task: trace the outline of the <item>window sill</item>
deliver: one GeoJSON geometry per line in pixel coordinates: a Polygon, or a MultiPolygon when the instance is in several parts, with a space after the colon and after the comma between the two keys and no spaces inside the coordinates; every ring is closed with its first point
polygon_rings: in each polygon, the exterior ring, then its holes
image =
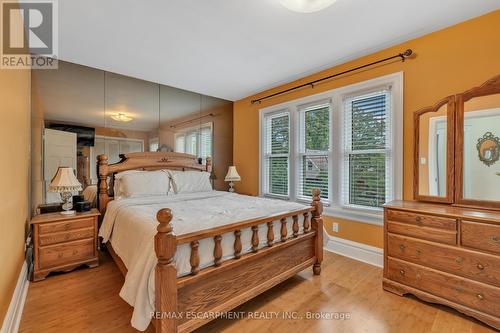
{"type": "MultiPolygon", "coordinates": [[[[379,226],[383,226],[383,209],[372,209],[349,207],[338,207],[330,206],[330,202],[322,200],[324,206],[323,215],[350,220],[357,222],[375,225],[379,226]]],[[[261,195],[264,197],[281,200],[290,201],[289,197],[284,197],[276,195],[261,195]]],[[[306,205],[311,203],[311,200],[301,198],[294,201],[299,203],[306,204],[306,205]]]]}
{"type": "Polygon", "coordinates": [[[346,208],[338,207],[334,207],[330,206],[324,208],[323,215],[345,219],[363,223],[381,226],[383,225],[383,211],[373,210],[375,211],[369,211],[361,209],[357,209],[345,207],[346,208]]]}

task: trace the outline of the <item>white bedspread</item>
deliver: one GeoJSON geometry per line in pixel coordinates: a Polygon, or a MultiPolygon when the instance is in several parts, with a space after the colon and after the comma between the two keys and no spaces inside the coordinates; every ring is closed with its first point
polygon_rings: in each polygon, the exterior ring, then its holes
{"type": "MultiPolygon", "coordinates": [[[[211,191],[175,195],[124,199],[111,201],[108,205],[99,234],[105,242],[110,240],[114,250],[121,258],[128,270],[120,296],[134,308],[131,323],[134,328],[144,331],[150,323],[150,314],[154,309],[154,271],[157,260],[154,250],[154,239],[157,224],[156,213],[163,208],[170,208],[173,213],[173,232],[178,235],[211,228],[249,219],[268,216],[303,208],[304,205],[291,202],[247,196],[227,192],[211,191]]],[[[178,246],[174,259],[179,277],[190,273],[191,267],[189,262],[190,254],[189,243],[178,246]]],[[[200,268],[211,266],[213,261],[214,240],[210,238],[199,241],[200,268]]],[[[223,234],[222,240],[223,260],[233,257],[234,233],[223,234]]],[[[251,228],[244,228],[241,235],[243,253],[251,251],[251,228]]],[[[262,224],[259,229],[260,246],[265,246],[267,239],[267,228],[262,224]]],[[[279,239],[280,228],[279,221],[274,221],[275,239],[279,239]]],[[[289,235],[291,231],[292,223],[287,223],[289,235]]]]}

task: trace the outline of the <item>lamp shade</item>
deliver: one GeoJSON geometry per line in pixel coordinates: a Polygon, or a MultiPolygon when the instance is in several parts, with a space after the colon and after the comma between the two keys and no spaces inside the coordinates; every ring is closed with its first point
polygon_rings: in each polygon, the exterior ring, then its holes
{"type": "Polygon", "coordinates": [[[72,168],[68,167],[59,167],[56,174],[51,181],[49,188],[49,192],[73,192],[82,190],[82,186],[75,176],[72,168]]]}
{"type": "Polygon", "coordinates": [[[237,171],[235,166],[230,166],[228,170],[228,172],[225,177],[225,181],[240,181],[241,179],[241,178],[237,171]]]}

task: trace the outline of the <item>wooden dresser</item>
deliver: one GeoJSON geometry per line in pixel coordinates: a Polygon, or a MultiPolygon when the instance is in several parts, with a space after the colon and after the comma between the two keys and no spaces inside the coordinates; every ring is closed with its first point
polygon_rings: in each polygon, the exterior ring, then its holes
{"type": "Polygon", "coordinates": [[[447,305],[463,313],[476,318],[500,330],[500,212],[468,209],[453,206],[410,201],[394,201],[384,205],[384,235],[385,239],[384,260],[384,273],[383,288],[399,295],[410,293],[426,301],[447,305]]]}
{"type": "Polygon", "coordinates": [[[34,250],[34,275],[33,280],[38,281],[44,279],[50,272],[61,271],[68,271],[84,264],[90,267],[94,267],[98,265],[97,241],[98,219],[100,214],[97,209],[93,209],[89,212],[79,213],[70,216],[57,213],[41,214],[34,217],[31,222],[33,228],[34,250]]]}

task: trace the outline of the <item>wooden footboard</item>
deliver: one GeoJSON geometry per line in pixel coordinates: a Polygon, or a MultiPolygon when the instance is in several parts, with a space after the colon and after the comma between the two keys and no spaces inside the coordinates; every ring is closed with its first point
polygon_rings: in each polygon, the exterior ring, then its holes
{"type": "Polygon", "coordinates": [[[171,227],[172,213],[169,208],[160,210],[157,215],[159,223],[155,240],[155,251],[158,258],[156,269],[156,302],[155,325],[157,333],[189,332],[214,319],[215,315],[228,311],[247,301],[308,267],[313,266],[314,275],[320,274],[323,255],[323,237],[322,204],[320,200],[320,191],[316,188],[313,192],[313,201],[311,207],[276,215],[232,224],[176,237],[171,227]],[[176,278],[176,270],[173,260],[177,245],[189,243],[191,247],[191,274],[180,278],[176,278]],[[198,249],[199,241],[211,237],[214,242],[214,265],[200,270],[198,249]],[[222,262],[222,235],[232,231],[235,236],[234,249],[235,257],[222,262]],[[252,252],[242,255],[241,231],[245,228],[252,228],[252,252]],[[267,246],[259,248],[260,242],[258,232],[259,226],[267,228],[267,246]],[[280,221],[280,239],[274,239],[274,221],[280,221]],[[287,225],[289,216],[292,218],[292,234],[288,234],[287,225]],[[299,233],[299,222],[303,227],[303,232],[299,233]]]}

